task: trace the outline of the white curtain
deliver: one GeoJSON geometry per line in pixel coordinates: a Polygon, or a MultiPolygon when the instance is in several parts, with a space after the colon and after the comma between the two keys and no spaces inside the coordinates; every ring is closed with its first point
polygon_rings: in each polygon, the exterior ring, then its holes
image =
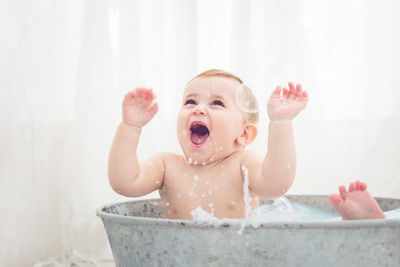
{"type": "MultiPolygon", "coordinates": [[[[116,128],[121,119],[121,104],[124,94],[137,86],[151,86],[156,93],[159,106],[159,113],[143,130],[138,153],[142,159],[160,151],[181,152],[176,137],[175,121],[185,83],[200,72],[210,68],[220,68],[235,73],[253,88],[262,108],[259,125],[259,136],[249,148],[262,154],[266,153],[267,131],[266,101],[275,86],[290,81],[303,84],[310,96],[309,106],[294,121],[298,160],[296,180],[288,194],[329,194],[337,191],[337,186],[358,179],[366,181],[372,194],[376,196],[400,198],[400,53],[396,47],[400,47],[400,5],[397,0],[283,1],[263,0],[241,1],[185,1],[80,0],[64,1],[40,0],[5,0],[0,3],[0,120],[0,223],[0,261],[2,266],[31,266],[111,264],[111,256],[101,221],[95,215],[96,209],[105,204],[125,200],[110,189],[107,178],[107,163],[108,151],[116,128]]],[[[159,197],[156,192],[147,197],[159,197]]]]}

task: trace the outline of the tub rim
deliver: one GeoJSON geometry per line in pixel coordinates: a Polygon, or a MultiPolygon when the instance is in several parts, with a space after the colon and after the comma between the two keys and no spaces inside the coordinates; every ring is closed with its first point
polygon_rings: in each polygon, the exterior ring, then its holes
{"type": "MultiPolygon", "coordinates": [[[[243,219],[233,219],[219,224],[215,224],[207,222],[181,219],[176,219],[158,218],[139,216],[129,216],[113,214],[105,212],[104,210],[113,206],[128,203],[136,202],[159,201],[159,198],[148,198],[150,199],[130,200],[110,203],[102,206],[96,210],[96,215],[102,219],[116,221],[123,224],[148,225],[172,226],[198,228],[211,228],[240,229],[243,223],[243,219]]],[[[255,229],[259,228],[264,229],[299,229],[322,228],[326,229],[333,228],[358,228],[383,227],[400,227],[400,218],[390,218],[388,219],[374,219],[352,220],[339,220],[303,221],[287,221],[273,222],[275,221],[259,223],[257,227],[253,227],[250,223],[245,225],[244,229],[255,229]]],[[[325,195],[292,195],[290,196],[313,197],[329,197],[325,195]]],[[[383,200],[400,200],[400,199],[376,197],[376,199],[383,200]]]]}

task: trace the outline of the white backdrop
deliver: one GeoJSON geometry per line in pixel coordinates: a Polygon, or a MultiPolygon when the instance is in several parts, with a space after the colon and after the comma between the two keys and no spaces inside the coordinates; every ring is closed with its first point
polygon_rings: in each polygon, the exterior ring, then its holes
{"type": "MultiPolygon", "coordinates": [[[[303,84],[310,97],[309,105],[294,122],[298,157],[298,169],[295,182],[288,194],[329,194],[337,191],[337,186],[358,179],[366,181],[372,195],[400,198],[400,53],[396,47],[400,47],[400,4],[397,0],[283,1],[184,1],[80,0],[64,1],[40,0],[3,0],[0,4],[0,123],[0,223],[0,261],[2,266],[27,266],[46,261],[51,264],[82,264],[87,258],[98,261],[111,258],[101,223],[95,216],[95,210],[102,205],[124,199],[110,189],[107,178],[107,163],[108,151],[116,128],[121,119],[121,101],[127,91],[141,85],[154,87],[159,103],[159,114],[144,128],[138,153],[142,159],[158,151],[180,152],[176,136],[175,121],[185,83],[196,74],[210,68],[221,68],[236,74],[253,87],[262,108],[258,139],[248,148],[262,153],[266,153],[267,131],[266,101],[275,86],[290,81],[303,84]]],[[[149,197],[158,197],[156,192],[149,197]]]]}

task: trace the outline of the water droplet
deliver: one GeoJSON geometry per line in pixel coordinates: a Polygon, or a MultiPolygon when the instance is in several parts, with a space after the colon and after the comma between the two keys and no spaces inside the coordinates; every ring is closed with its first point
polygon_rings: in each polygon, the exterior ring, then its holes
{"type": "Polygon", "coordinates": [[[188,158],[188,163],[191,164],[192,164],[192,158],[188,158]]]}
{"type": "Polygon", "coordinates": [[[197,165],[199,163],[196,161],[194,161],[194,165],[197,165]]]}
{"type": "Polygon", "coordinates": [[[160,180],[159,182],[158,180],[154,183],[159,184],[160,184],[160,180]]]}
{"type": "Polygon", "coordinates": [[[205,183],[207,185],[210,183],[209,180],[206,180],[205,183]]]}
{"type": "Polygon", "coordinates": [[[212,208],[213,207],[213,203],[209,203],[209,207],[212,208]]]}
{"type": "Polygon", "coordinates": [[[189,192],[189,196],[193,196],[193,192],[189,192]]]}
{"type": "Polygon", "coordinates": [[[208,194],[211,195],[212,193],[212,191],[208,191],[208,194]]]}
{"type": "Polygon", "coordinates": [[[194,180],[198,181],[199,179],[200,178],[196,175],[194,175],[194,180]]]}
{"type": "Polygon", "coordinates": [[[205,166],[206,164],[206,162],[202,162],[202,165],[205,166]]]}
{"type": "Polygon", "coordinates": [[[171,203],[167,202],[166,201],[165,206],[170,206],[170,204],[171,203]]]}

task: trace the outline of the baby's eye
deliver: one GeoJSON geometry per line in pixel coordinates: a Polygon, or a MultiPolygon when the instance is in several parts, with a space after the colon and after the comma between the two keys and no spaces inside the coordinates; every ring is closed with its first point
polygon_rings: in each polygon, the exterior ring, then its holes
{"type": "Polygon", "coordinates": [[[196,101],[192,99],[189,99],[185,101],[185,105],[196,105],[196,101]]]}
{"type": "Polygon", "coordinates": [[[211,104],[212,105],[218,105],[224,107],[224,105],[222,101],[218,100],[213,100],[211,104]]]}

